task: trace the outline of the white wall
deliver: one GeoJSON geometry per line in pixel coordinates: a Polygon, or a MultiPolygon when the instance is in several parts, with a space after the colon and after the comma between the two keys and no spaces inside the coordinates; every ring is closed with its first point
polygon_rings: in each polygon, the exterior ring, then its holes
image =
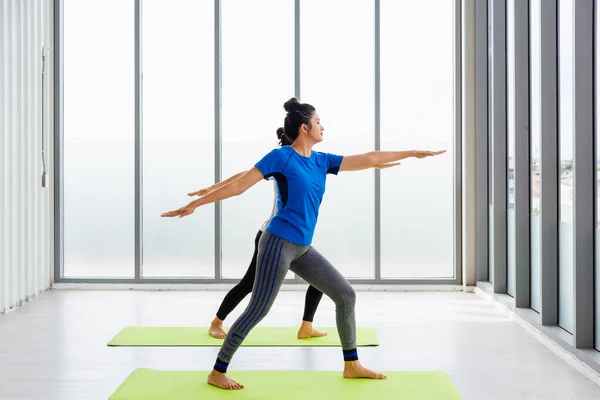
{"type": "Polygon", "coordinates": [[[52,230],[52,168],[53,98],[51,92],[53,77],[53,58],[51,49],[46,50],[46,76],[42,97],[42,54],[44,46],[52,46],[52,0],[0,0],[0,314],[5,312],[40,294],[51,285],[52,230]],[[42,187],[42,147],[45,148],[46,186],[42,187]]]}

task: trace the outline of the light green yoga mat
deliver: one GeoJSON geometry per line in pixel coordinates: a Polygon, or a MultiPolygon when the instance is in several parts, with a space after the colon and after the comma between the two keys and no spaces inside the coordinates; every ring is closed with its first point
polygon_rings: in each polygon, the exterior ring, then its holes
{"type": "MultiPolygon", "coordinates": [[[[211,337],[208,333],[208,327],[126,327],[109,342],[107,346],[182,346],[192,347],[197,346],[220,347],[224,340],[211,337]]],[[[320,346],[336,347],[341,346],[336,327],[316,328],[316,330],[329,333],[325,337],[302,339],[297,339],[297,327],[259,327],[253,329],[244,341],[242,346],[303,346],[307,347],[320,346]]],[[[374,329],[369,327],[357,327],[357,346],[362,347],[379,345],[374,329]]]]}
{"type": "Polygon", "coordinates": [[[341,375],[341,371],[230,371],[231,377],[244,385],[244,389],[236,391],[225,390],[206,384],[208,371],[161,371],[146,369],[136,369],[114,393],[109,400],[211,400],[238,399],[269,400],[333,400],[342,399],[346,400],[391,399],[414,400],[462,400],[460,395],[447,374],[443,372],[384,372],[388,379],[384,380],[356,379],[344,379],[341,375]]]}

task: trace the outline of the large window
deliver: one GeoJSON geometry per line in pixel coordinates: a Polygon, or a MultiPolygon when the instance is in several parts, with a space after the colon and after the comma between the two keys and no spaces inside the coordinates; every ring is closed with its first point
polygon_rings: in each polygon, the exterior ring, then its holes
{"type": "MultiPolygon", "coordinates": [[[[285,114],[282,104],[294,95],[294,0],[227,0],[222,2],[223,37],[222,48],[223,53],[222,64],[223,77],[222,84],[222,140],[223,144],[222,173],[224,178],[250,168],[277,145],[276,129],[283,125],[285,114]]],[[[274,197],[274,183],[263,181],[238,198],[229,199],[222,203],[222,236],[223,278],[240,278],[245,272],[252,256],[255,236],[272,211],[274,197]]],[[[322,107],[319,103],[315,100],[315,106],[322,107]]],[[[312,103],[312,97],[305,100],[312,103]]]]}
{"type": "Polygon", "coordinates": [[[455,246],[457,194],[454,182],[456,117],[461,105],[454,104],[457,70],[455,53],[458,2],[446,0],[419,2],[380,0],[380,16],[373,0],[331,1],[295,0],[213,1],[173,0],[168,7],[157,0],[95,2],[64,0],[57,33],[64,31],[64,47],[58,48],[65,79],[56,83],[64,88],[64,131],[57,131],[57,143],[64,144],[64,175],[58,220],[64,219],[64,242],[56,246],[64,249],[64,275],[56,277],[57,281],[84,281],[102,278],[131,282],[165,282],[173,279],[218,280],[241,278],[251,260],[255,235],[272,211],[275,193],[273,182],[262,181],[239,197],[198,208],[187,218],[160,218],[163,212],[179,208],[193,199],[187,194],[247,170],[279,144],[275,133],[285,119],[284,102],[294,96],[315,106],[325,127],[324,140],[314,150],[345,155],[369,152],[379,143],[381,150],[446,149],[446,155],[425,160],[407,159],[398,167],[380,171],[380,187],[376,185],[377,173],[372,169],[329,176],[313,243],[348,279],[425,279],[449,281],[456,277],[455,246]]]}
{"type": "Polygon", "coordinates": [[[530,282],[530,300],[531,308],[538,312],[541,311],[541,224],[540,218],[541,206],[541,155],[540,151],[541,145],[541,33],[541,0],[531,0],[530,7],[530,81],[531,88],[530,93],[531,98],[530,105],[530,151],[531,157],[530,202],[531,206],[530,219],[530,244],[531,271],[530,282]]]}
{"type": "MultiPolygon", "coordinates": [[[[317,146],[315,150],[345,155],[367,152],[374,149],[374,2],[370,0],[356,0],[351,2],[340,0],[323,1],[313,0],[303,0],[301,8],[301,100],[313,104],[320,116],[324,128],[324,142],[317,146]]],[[[344,276],[352,278],[374,278],[374,175],[372,170],[356,172],[345,172],[337,176],[328,175],[327,189],[321,208],[313,245],[338,268],[344,276]]]]}
{"type": "Polygon", "coordinates": [[[186,194],[214,182],[214,166],[213,23],[214,19],[213,2],[201,2],[190,0],[172,0],[166,8],[163,2],[156,0],[143,0],[143,46],[142,50],[143,72],[143,277],[212,277],[214,273],[214,205],[205,206],[196,210],[193,217],[180,219],[160,218],[161,213],[181,206],[191,200],[186,194]]]}
{"type": "MultiPolygon", "coordinates": [[[[453,169],[454,156],[453,141],[453,94],[453,43],[454,37],[453,2],[447,0],[400,2],[393,0],[381,0],[381,150],[427,149],[447,149],[448,153],[437,158],[422,160],[408,159],[397,168],[381,171],[381,266],[382,278],[445,278],[454,276],[454,214],[453,169]]],[[[359,112],[368,114],[368,107],[359,112]]]]}
{"type": "MultiPolygon", "coordinates": [[[[482,63],[475,62],[476,76],[483,78],[488,74],[488,90],[507,90],[506,100],[498,93],[489,95],[488,113],[492,123],[484,130],[477,133],[496,139],[489,149],[488,157],[494,161],[493,168],[506,160],[507,165],[489,175],[485,187],[479,187],[477,191],[500,189],[491,201],[477,206],[488,206],[489,218],[499,214],[498,201],[507,199],[506,215],[507,233],[501,238],[490,237],[490,258],[487,266],[491,274],[496,269],[497,280],[492,286],[485,282],[482,287],[515,297],[510,306],[517,308],[529,307],[531,312],[517,313],[528,322],[538,326],[543,334],[552,337],[571,353],[600,349],[600,85],[600,66],[596,53],[600,52],[600,1],[546,0],[488,0],[475,5],[475,28],[478,35],[486,24],[484,9],[488,5],[487,30],[500,34],[490,39],[486,50],[482,41],[476,41],[475,53],[488,58],[488,71],[482,63]],[[529,243],[518,242],[521,232],[520,201],[525,202],[515,184],[516,180],[523,183],[521,172],[529,174],[529,227],[529,243]],[[529,46],[528,58],[529,72],[529,99],[520,99],[520,93],[525,94],[518,85],[521,74],[520,45],[529,46]],[[506,106],[506,136],[491,132],[505,120],[490,113],[506,106]],[[520,100],[529,100],[529,115],[520,115],[520,100]],[[521,44],[519,36],[528,21],[529,37],[521,44]],[[588,159],[583,148],[581,154],[576,153],[576,144],[586,147],[595,160],[588,159]],[[521,265],[521,255],[526,256],[527,244],[529,248],[530,265],[521,265]],[[529,165],[522,172],[520,163],[521,155],[529,157],[529,165]],[[527,140],[529,154],[520,153],[522,140],[527,140]],[[492,14],[506,10],[506,22],[492,14]],[[507,257],[506,262],[498,265],[500,252],[507,257]],[[594,231],[587,231],[586,221],[595,224],[594,231]],[[501,182],[493,180],[505,172],[508,176],[501,182]],[[507,68],[498,75],[489,68],[507,68]],[[589,340],[592,327],[596,333],[593,343],[589,340]],[[527,16],[523,7],[529,7],[529,21],[524,20],[527,16]],[[588,199],[594,209],[585,210],[588,199]],[[506,52],[500,47],[506,37],[506,52]],[[528,136],[522,137],[521,127],[525,128],[528,136]],[[594,240],[594,249],[584,247],[594,240]],[[591,124],[592,111],[594,115],[594,133],[591,124]],[[528,117],[521,126],[520,116],[528,117]],[[594,276],[587,273],[594,267],[594,276]],[[503,271],[507,272],[505,286],[503,271]]],[[[475,112],[480,123],[486,117],[478,102],[475,112]]],[[[494,232],[493,223],[505,222],[490,218],[490,235],[494,232]]],[[[585,362],[593,368],[598,365],[591,359],[585,362]]],[[[477,225],[479,230],[485,226],[479,218],[477,225]]],[[[486,281],[485,273],[476,280],[486,281]]]]}
{"type": "Polygon", "coordinates": [[[132,277],[134,273],[134,40],[134,1],[109,0],[102,2],[86,0],[64,0],[64,233],[64,277],[132,277]]]}
{"type": "Polygon", "coordinates": [[[508,0],[507,5],[507,111],[507,148],[508,152],[507,165],[507,271],[507,293],[514,297],[515,291],[516,249],[516,242],[515,187],[515,142],[516,138],[515,111],[515,94],[516,90],[515,83],[515,0],[508,0]]]}
{"type": "Polygon", "coordinates": [[[573,248],[573,180],[574,176],[573,161],[573,131],[574,127],[573,110],[573,9],[574,5],[572,0],[560,0],[559,5],[559,155],[559,174],[558,178],[559,196],[559,315],[559,326],[569,332],[573,333],[573,263],[574,259],[573,248]]]}

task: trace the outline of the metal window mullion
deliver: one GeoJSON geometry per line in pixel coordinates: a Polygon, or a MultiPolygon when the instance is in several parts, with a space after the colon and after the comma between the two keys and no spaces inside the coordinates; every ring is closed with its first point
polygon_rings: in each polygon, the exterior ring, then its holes
{"type": "Polygon", "coordinates": [[[53,14],[55,10],[52,2],[48,1],[36,14],[36,20],[43,20],[40,38],[48,47],[47,77],[44,81],[44,117],[43,122],[48,129],[44,128],[44,140],[46,166],[45,174],[47,187],[38,198],[37,208],[41,219],[41,230],[37,234],[37,239],[40,244],[40,250],[37,261],[47,266],[38,275],[40,289],[52,285],[53,276],[54,238],[53,234],[54,224],[54,201],[53,192],[49,189],[56,184],[49,170],[57,161],[53,156],[54,142],[53,138],[54,132],[53,93],[54,83],[53,77],[54,71],[54,66],[50,64],[54,59],[52,54],[53,48],[54,33],[53,14]]]}
{"type": "MultiPolygon", "coordinates": [[[[380,35],[381,19],[380,21],[381,7],[380,0],[375,0],[374,7],[375,26],[374,39],[374,131],[374,146],[376,151],[381,150],[381,44],[380,35]]],[[[374,244],[375,248],[374,255],[375,281],[381,281],[381,175],[379,169],[374,169],[374,175],[375,179],[374,186],[375,195],[374,204],[374,244]]]]}
{"type": "Polygon", "coordinates": [[[475,1],[475,126],[475,163],[477,167],[475,173],[476,187],[475,191],[476,223],[475,243],[476,251],[477,281],[488,281],[488,204],[488,156],[488,29],[487,24],[488,6],[487,1],[475,1]]]}
{"type": "Polygon", "coordinates": [[[594,342],[594,229],[595,185],[594,102],[594,0],[577,0],[574,4],[574,63],[573,67],[574,83],[573,97],[574,101],[574,179],[573,185],[574,227],[574,343],[575,348],[594,348],[594,342]]]}
{"type": "Polygon", "coordinates": [[[462,164],[463,160],[462,147],[463,133],[462,126],[462,9],[461,0],[454,0],[453,9],[453,19],[454,39],[453,50],[454,74],[453,78],[454,84],[454,103],[453,107],[454,125],[453,133],[454,153],[454,170],[453,174],[454,190],[454,257],[453,261],[454,265],[454,275],[460,283],[463,279],[463,224],[462,195],[463,188],[462,175],[462,164]]]}
{"type": "Polygon", "coordinates": [[[529,87],[530,83],[529,64],[529,0],[515,2],[514,10],[515,48],[515,87],[514,91],[515,99],[515,232],[516,249],[515,303],[517,307],[530,307],[530,301],[530,196],[530,98],[529,87]]]}
{"type": "MultiPolygon", "coordinates": [[[[300,42],[301,38],[300,35],[301,31],[300,8],[300,0],[295,0],[294,3],[294,71],[294,95],[297,99],[301,100],[301,55],[300,42]]],[[[296,283],[300,283],[305,282],[296,274],[294,274],[294,278],[296,283]]]]}
{"type": "Polygon", "coordinates": [[[54,282],[60,282],[64,274],[64,158],[64,115],[63,111],[64,101],[64,72],[63,67],[64,63],[63,44],[63,22],[64,12],[62,0],[54,0],[53,15],[54,24],[53,33],[54,47],[53,45],[54,75],[54,85],[53,89],[54,93],[53,111],[54,115],[54,151],[53,159],[54,161],[54,175],[52,179],[54,190],[53,230],[54,240],[54,282]]]}
{"type": "MultiPolygon", "coordinates": [[[[597,168],[600,164],[600,153],[598,148],[600,139],[599,134],[599,123],[600,113],[598,113],[598,103],[600,99],[598,96],[599,81],[600,77],[597,73],[599,69],[597,64],[599,61],[597,51],[599,43],[598,43],[600,31],[600,19],[598,15],[599,0],[596,0],[594,4],[594,24],[593,28],[594,34],[594,56],[593,60],[594,64],[594,73],[593,77],[594,83],[594,128],[595,134],[593,147],[596,151],[594,160],[595,170],[594,197],[597,203],[600,196],[600,189],[597,184],[600,180],[600,169],[597,168]]],[[[597,227],[594,231],[594,240],[596,244],[594,251],[594,302],[595,340],[595,346],[596,350],[600,351],[600,249],[598,245],[599,236],[597,227]]],[[[600,218],[600,213],[599,204],[596,204],[594,211],[594,219],[597,225],[600,218]]]]}
{"type": "Polygon", "coordinates": [[[492,172],[492,196],[493,212],[492,216],[494,229],[493,242],[493,284],[495,293],[507,293],[507,258],[506,254],[507,244],[506,230],[507,204],[507,133],[506,118],[507,114],[506,85],[506,2],[502,0],[492,0],[492,8],[491,12],[492,26],[492,80],[491,84],[492,96],[492,126],[492,158],[491,162],[492,172]]]}
{"type": "MultiPolygon", "coordinates": [[[[222,144],[221,119],[221,107],[222,97],[221,86],[222,74],[221,59],[222,55],[221,14],[221,0],[215,0],[214,3],[214,129],[215,150],[214,157],[214,178],[216,184],[222,180],[221,162],[222,144]]],[[[214,204],[215,220],[214,254],[215,260],[214,273],[214,277],[217,281],[221,280],[222,272],[222,203],[219,201],[214,204]]]]}
{"type": "Polygon", "coordinates": [[[142,276],[143,260],[143,248],[142,243],[143,239],[142,222],[143,168],[143,156],[142,149],[143,145],[142,136],[143,135],[142,128],[142,87],[143,83],[142,78],[142,8],[141,0],[135,0],[134,22],[135,30],[134,36],[135,36],[134,56],[135,60],[134,66],[135,96],[135,110],[134,157],[135,162],[134,175],[135,186],[134,203],[134,212],[135,224],[134,233],[135,237],[134,244],[134,277],[135,281],[140,281],[142,276]]]}
{"type": "Polygon", "coordinates": [[[460,105],[461,109],[455,117],[462,119],[460,125],[454,128],[461,134],[456,138],[455,147],[460,146],[461,164],[460,174],[455,174],[455,181],[461,181],[459,199],[460,214],[455,216],[456,220],[461,226],[461,241],[455,241],[456,252],[460,251],[460,261],[456,261],[461,275],[457,274],[461,279],[464,291],[470,286],[475,286],[477,281],[476,246],[476,203],[477,199],[476,182],[476,123],[477,119],[476,110],[476,80],[477,72],[476,57],[477,53],[476,42],[476,0],[463,0],[460,6],[460,21],[454,23],[459,23],[460,29],[460,48],[455,48],[455,57],[462,57],[456,68],[460,74],[459,78],[455,77],[456,87],[460,85],[460,96],[454,103],[460,105]]]}
{"type": "Polygon", "coordinates": [[[540,200],[541,206],[540,217],[541,247],[540,255],[541,275],[541,315],[542,325],[549,326],[557,325],[558,321],[558,181],[558,92],[558,7],[557,0],[541,1],[541,27],[540,31],[541,51],[540,73],[541,77],[541,99],[540,116],[541,120],[540,163],[540,200]]]}

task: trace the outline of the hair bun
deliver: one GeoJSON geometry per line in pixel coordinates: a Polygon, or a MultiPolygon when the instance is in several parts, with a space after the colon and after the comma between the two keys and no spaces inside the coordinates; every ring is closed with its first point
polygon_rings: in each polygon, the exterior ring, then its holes
{"type": "Polygon", "coordinates": [[[295,111],[299,109],[300,108],[300,104],[297,98],[293,97],[286,102],[284,104],[284,108],[286,112],[290,113],[295,111]]]}
{"type": "Polygon", "coordinates": [[[282,127],[278,128],[276,132],[277,132],[277,136],[280,140],[284,137],[285,133],[284,129],[285,128],[282,127]]]}

